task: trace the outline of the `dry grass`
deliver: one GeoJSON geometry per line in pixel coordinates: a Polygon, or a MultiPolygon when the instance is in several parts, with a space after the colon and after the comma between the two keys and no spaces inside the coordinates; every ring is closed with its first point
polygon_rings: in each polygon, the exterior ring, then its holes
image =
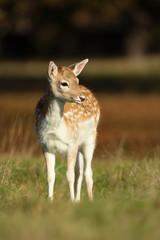
{"type": "Polygon", "coordinates": [[[100,149],[109,156],[113,155],[113,157],[118,156],[114,154],[120,154],[124,152],[130,156],[137,157],[142,157],[146,156],[150,157],[158,154],[159,156],[160,130],[159,126],[160,120],[160,113],[159,109],[160,103],[160,95],[131,95],[125,94],[123,95],[100,95],[99,100],[101,108],[102,115],[99,129],[98,144],[98,148],[100,149]]]}
{"type": "Polygon", "coordinates": [[[34,121],[35,123],[34,115],[34,111],[38,98],[40,94],[31,94],[33,95],[22,93],[5,93],[0,95],[0,109],[1,107],[0,120],[1,126],[0,133],[1,139],[0,144],[0,148],[1,154],[9,153],[14,152],[14,154],[28,154],[35,153],[39,152],[39,146],[34,129],[34,121]]]}
{"type": "MultiPolygon", "coordinates": [[[[150,157],[159,154],[160,130],[159,126],[160,120],[160,113],[159,109],[160,103],[160,96],[156,95],[131,95],[127,94],[123,95],[118,95],[96,94],[101,107],[101,119],[98,132],[96,155],[102,157],[114,158],[118,156],[120,157],[127,154],[131,157],[140,158],[146,156],[150,157]]],[[[37,100],[44,94],[40,92],[32,92],[30,93],[5,93],[0,95],[0,110],[1,108],[0,117],[1,126],[0,133],[0,145],[1,153],[6,153],[14,151],[14,153],[40,153],[40,149],[34,129],[34,113],[37,100]]]]}

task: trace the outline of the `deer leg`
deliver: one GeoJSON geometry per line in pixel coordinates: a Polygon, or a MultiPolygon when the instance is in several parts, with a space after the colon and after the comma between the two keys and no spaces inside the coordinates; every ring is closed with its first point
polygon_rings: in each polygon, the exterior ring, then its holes
{"type": "Polygon", "coordinates": [[[75,171],[74,173],[75,168],[76,158],[77,152],[77,148],[73,148],[75,149],[71,149],[73,150],[68,152],[67,165],[67,170],[66,174],[69,186],[70,191],[70,195],[71,201],[74,201],[75,199],[74,187],[75,175],[75,171]]]}
{"type": "Polygon", "coordinates": [[[47,173],[48,189],[48,195],[49,199],[53,200],[53,192],[54,188],[55,176],[55,155],[47,152],[45,152],[44,155],[46,162],[47,169],[47,173]]]}
{"type": "Polygon", "coordinates": [[[96,133],[95,133],[89,137],[85,143],[83,147],[84,161],[85,165],[84,168],[84,172],[85,180],[87,188],[88,196],[90,201],[93,201],[93,195],[92,191],[93,185],[93,181],[91,165],[92,160],[95,146],[95,143],[96,133]]]}
{"type": "Polygon", "coordinates": [[[94,148],[89,147],[85,149],[88,149],[87,152],[84,153],[85,157],[85,168],[84,172],[85,180],[87,188],[88,196],[91,201],[93,200],[93,196],[92,192],[93,182],[92,174],[91,163],[93,154],[94,148]]]}
{"type": "Polygon", "coordinates": [[[75,201],[78,202],[80,201],[81,185],[82,185],[83,173],[84,164],[83,161],[83,155],[79,152],[78,152],[76,161],[75,170],[75,181],[74,185],[75,193],[75,201]]]}

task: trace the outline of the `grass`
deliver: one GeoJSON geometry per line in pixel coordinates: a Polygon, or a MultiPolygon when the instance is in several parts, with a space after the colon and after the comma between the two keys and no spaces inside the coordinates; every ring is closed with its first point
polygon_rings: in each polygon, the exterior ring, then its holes
{"type": "MultiPolygon", "coordinates": [[[[141,158],[158,156],[160,153],[159,141],[160,143],[160,129],[159,125],[160,119],[160,113],[159,109],[160,103],[160,96],[157,94],[138,95],[124,94],[116,94],[112,95],[106,94],[96,94],[98,100],[101,108],[101,117],[98,129],[97,147],[95,152],[96,156],[111,158],[113,159],[120,155],[120,157],[128,155],[130,157],[141,158]]],[[[35,130],[34,131],[35,118],[34,111],[39,98],[43,96],[43,92],[20,93],[22,92],[11,93],[7,92],[7,93],[0,94],[0,121],[1,125],[0,132],[0,154],[6,154],[12,151],[17,154],[39,154],[41,153],[35,130]]]]}
{"type": "Polygon", "coordinates": [[[47,187],[45,171],[45,163],[42,157],[13,157],[9,158],[5,156],[1,158],[0,175],[0,239],[49,239],[107,239],[112,240],[121,239],[125,240],[136,239],[141,240],[160,239],[159,221],[160,215],[160,158],[138,161],[126,159],[127,160],[101,160],[93,162],[94,180],[94,203],[88,203],[85,185],[82,186],[82,200],[80,204],[72,204],[69,200],[69,196],[67,183],[65,175],[66,170],[66,166],[65,162],[57,160],[56,170],[55,199],[53,203],[47,200],[47,187]]]}

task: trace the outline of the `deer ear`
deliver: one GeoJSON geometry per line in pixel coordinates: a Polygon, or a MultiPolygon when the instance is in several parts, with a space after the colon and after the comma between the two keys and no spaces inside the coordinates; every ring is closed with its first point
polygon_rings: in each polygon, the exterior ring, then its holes
{"type": "Polygon", "coordinates": [[[76,76],[80,74],[80,73],[83,69],[85,65],[86,65],[89,60],[87,59],[86,59],[82,61],[81,62],[70,65],[69,67],[73,72],[76,76]]]}
{"type": "Polygon", "coordinates": [[[58,67],[56,65],[52,60],[49,64],[48,69],[48,74],[49,80],[53,80],[53,78],[57,75],[58,71],[58,67]]]}

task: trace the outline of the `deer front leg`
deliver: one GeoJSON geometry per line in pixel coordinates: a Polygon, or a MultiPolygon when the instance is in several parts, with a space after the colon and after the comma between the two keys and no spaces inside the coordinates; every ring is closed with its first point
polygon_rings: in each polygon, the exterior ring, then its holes
{"type": "Polygon", "coordinates": [[[82,185],[83,173],[84,164],[83,161],[83,155],[79,152],[78,152],[76,161],[75,170],[75,181],[74,185],[75,195],[75,201],[78,202],[80,201],[81,185],[82,185]]]}
{"type": "Polygon", "coordinates": [[[75,199],[74,187],[75,175],[75,170],[74,172],[75,168],[76,159],[77,151],[77,147],[74,147],[73,149],[68,152],[67,165],[67,170],[66,174],[69,186],[70,194],[71,201],[74,201],[75,199]]]}
{"type": "Polygon", "coordinates": [[[53,192],[54,188],[55,176],[55,155],[47,152],[45,152],[44,155],[46,162],[47,169],[47,173],[48,189],[48,196],[50,200],[53,200],[53,192]]]}
{"type": "Polygon", "coordinates": [[[87,139],[83,147],[84,161],[85,165],[84,170],[84,174],[87,188],[88,196],[90,201],[93,201],[93,192],[92,194],[93,181],[91,165],[93,155],[95,146],[96,131],[94,131],[92,135],[87,139]]]}

